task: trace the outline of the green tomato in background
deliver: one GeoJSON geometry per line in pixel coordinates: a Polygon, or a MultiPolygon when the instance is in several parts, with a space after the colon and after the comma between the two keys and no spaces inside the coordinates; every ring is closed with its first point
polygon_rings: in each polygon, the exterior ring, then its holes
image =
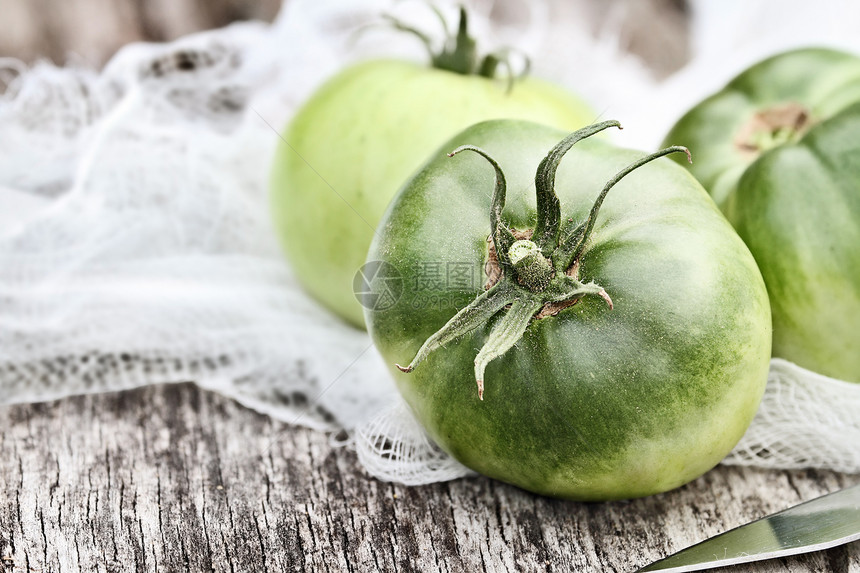
{"type": "Polygon", "coordinates": [[[594,139],[572,143],[618,123],[605,122],[571,134],[528,122],[501,120],[474,125],[451,139],[408,181],[389,206],[368,254],[368,263],[386,269],[374,288],[397,295],[378,308],[366,303],[367,329],[394,374],[396,384],[419,421],[444,450],[473,470],[541,494],[588,501],[644,496],[680,486],[715,466],[737,443],[756,412],[766,382],[771,348],[771,318],[764,282],[747,248],[693,176],[668,160],[648,164],[614,185],[622,175],[676,147],[647,157],[594,139]],[[437,269],[447,280],[428,280],[437,269]]]}
{"type": "Polygon", "coordinates": [[[312,296],[353,325],[364,328],[362,309],[353,292],[353,279],[363,263],[379,219],[399,187],[441,143],[472,123],[493,118],[519,118],[572,130],[589,123],[596,115],[583,101],[555,85],[531,78],[520,78],[511,85],[493,77],[500,60],[490,55],[479,65],[475,61],[474,44],[465,32],[465,12],[461,12],[461,28],[446,51],[434,58],[434,68],[401,61],[369,61],[344,70],[321,87],[292,119],[276,152],[271,180],[271,206],[280,240],[300,282],[312,296]]]}
{"type": "Polygon", "coordinates": [[[665,140],[689,146],[697,160],[689,169],[701,181],[749,247],[765,278],[773,313],[773,354],[806,368],[839,379],[860,382],[860,59],[852,55],[825,49],[803,49],[776,55],[744,71],[722,90],[688,111],[671,130],[665,140]]]}

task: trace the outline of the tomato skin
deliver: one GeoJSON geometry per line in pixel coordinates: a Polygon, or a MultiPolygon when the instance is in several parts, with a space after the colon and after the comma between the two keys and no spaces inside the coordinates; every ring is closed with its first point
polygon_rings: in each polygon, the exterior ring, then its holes
{"type": "Polygon", "coordinates": [[[860,221],[860,58],[831,50],[803,49],[774,56],[745,71],[721,91],[694,107],[673,128],[665,140],[689,146],[698,160],[690,169],[709,191],[752,251],[767,284],[774,321],[773,355],[790,360],[803,367],[838,379],[860,382],[860,221]],[[738,148],[737,139],[754,114],[779,106],[799,104],[809,112],[807,126],[793,137],[753,153],[738,148]]]}
{"type": "MultiPolygon", "coordinates": [[[[580,277],[603,285],[615,303],[613,311],[598,297],[587,297],[556,315],[531,322],[519,343],[487,367],[484,400],[476,394],[473,362],[496,320],[433,353],[410,374],[401,373],[393,364],[410,360],[422,343],[483,289],[481,280],[470,289],[427,285],[420,291],[424,263],[466,263],[479,274],[487,258],[493,171],[480,156],[462,154],[449,159],[444,153],[467,143],[487,150],[500,163],[509,184],[504,219],[521,231],[535,226],[534,173],[539,161],[566,133],[526,122],[492,121],[472,126],[445,144],[396,196],[383,218],[367,258],[389,262],[401,272],[405,289],[400,301],[390,309],[366,312],[367,328],[394,375],[398,388],[425,429],[444,450],[479,472],[541,494],[587,501],[637,497],[668,490],[694,479],[718,463],[740,439],[756,411],[766,381],[770,352],[770,311],[762,278],[748,250],[697,182],[674,163],[659,160],[626,177],[607,196],[580,267],[580,277]],[[434,296],[448,303],[439,305],[413,304],[434,296]]],[[[560,164],[555,185],[564,217],[583,220],[605,181],[641,154],[589,139],[575,145],[560,164]]]]}
{"type": "Polygon", "coordinates": [[[668,133],[665,140],[689,147],[697,160],[688,168],[722,208],[736,189],[737,183],[746,168],[758,158],[759,154],[749,153],[739,149],[735,138],[756,113],[782,103],[798,103],[808,110],[812,124],[826,120],[860,99],[860,60],[852,55],[828,49],[800,49],[773,56],[753,66],[735,78],[722,90],[706,99],[685,114],[668,133]]]}
{"type": "Polygon", "coordinates": [[[769,289],[774,323],[773,355],[786,358],[806,368],[839,379],[860,383],[860,106],[849,109],[810,131],[799,144],[784,146],[765,155],[747,169],[740,181],[734,204],[732,219],[739,233],[755,256],[769,289]]]}
{"type": "Polygon", "coordinates": [[[363,312],[353,293],[353,277],[364,260],[381,214],[401,184],[442,142],[471,124],[486,119],[506,117],[526,119],[570,130],[586,125],[595,115],[585,103],[557,86],[530,78],[516,81],[509,93],[506,82],[477,76],[468,76],[394,60],[379,60],[358,64],[333,77],[293,117],[276,152],[271,182],[271,207],[282,245],[300,281],[314,297],[355,326],[364,327],[363,312]]]}

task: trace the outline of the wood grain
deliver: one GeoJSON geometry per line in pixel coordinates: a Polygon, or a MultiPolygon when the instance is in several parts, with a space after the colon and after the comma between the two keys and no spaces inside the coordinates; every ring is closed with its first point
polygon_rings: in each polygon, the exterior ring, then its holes
{"type": "MultiPolygon", "coordinates": [[[[329,436],[280,423],[191,384],[162,385],[120,393],[76,397],[48,403],[0,407],[0,572],[121,571],[541,571],[626,572],[721,531],[818,495],[860,482],[860,477],[817,471],[769,471],[721,467],[677,491],[629,502],[586,504],[543,498],[486,478],[473,478],[421,487],[409,487],[380,482],[363,473],[352,450],[331,445],[329,436]]],[[[860,572],[860,543],[823,552],[735,568],[733,572],[860,572]]]]}

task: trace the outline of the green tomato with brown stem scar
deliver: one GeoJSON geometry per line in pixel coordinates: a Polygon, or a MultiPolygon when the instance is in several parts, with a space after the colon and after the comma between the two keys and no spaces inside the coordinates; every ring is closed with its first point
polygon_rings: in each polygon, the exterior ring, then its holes
{"type": "Polygon", "coordinates": [[[773,56],[744,71],[720,91],[694,107],[678,121],[665,140],[686,144],[697,156],[696,164],[689,167],[725,213],[755,257],[767,286],[773,314],[773,354],[824,375],[860,383],[860,57],[828,49],[801,49],[773,56]]]}

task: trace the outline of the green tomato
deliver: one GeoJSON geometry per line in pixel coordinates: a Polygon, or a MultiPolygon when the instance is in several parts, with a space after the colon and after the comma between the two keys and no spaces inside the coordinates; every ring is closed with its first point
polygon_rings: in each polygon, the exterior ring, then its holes
{"type": "Polygon", "coordinates": [[[822,49],[803,49],[774,56],[748,69],[715,94],[692,109],[673,127],[665,140],[687,144],[698,159],[690,169],[711,194],[750,249],[760,267],[767,286],[773,313],[773,354],[811,370],[841,379],[860,383],[860,201],[860,59],[848,54],[822,49]]]}
{"type": "Polygon", "coordinates": [[[749,251],[695,179],[674,163],[663,160],[647,165],[612,187],[618,174],[675,148],[648,157],[592,139],[569,145],[618,122],[608,122],[580,130],[563,140],[565,132],[528,122],[498,120],[474,125],[450,140],[405,184],[384,215],[368,255],[368,262],[387,269],[374,286],[378,293],[392,292],[400,298],[365,312],[368,329],[385,360],[393,366],[396,384],[419,421],[444,450],[473,470],[541,494],[584,500],[630,498],[669,490],[697,477],[718,463],[741,438],[757,409],[767,377],[771,339],[769,306],[762,278],[749,251]]]}
{"type": "Polygon", "coordinates": [[[381,60],[362,63],[342,71],[319,89],[292,119],[277,150],[271,181],[271,206],[282,245],[301,283],[314,297],[355,326],[364,327],[362,309],[353,293],[353,279],[364,260],[380,216],[402,183],[443,142],[472,123],[493,118],[526,119],[570,130],[583,126],[596,116],[581,99],[554,85],[531,78],[522,78],[510,85],[500,80],[482,76],[469,69],[457,72],[398,61],[381,60]]]}

